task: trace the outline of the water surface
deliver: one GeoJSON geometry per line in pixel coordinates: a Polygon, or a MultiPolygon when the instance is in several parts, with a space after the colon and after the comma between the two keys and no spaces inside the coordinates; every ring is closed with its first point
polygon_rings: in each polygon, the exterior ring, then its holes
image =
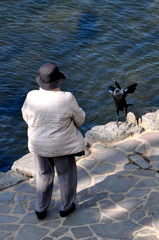
{"type": "Polygon", "coordinates": [[[12,0],[1,0],[0,5],[0,27],[1,31],[0,46],[0,56],[1,60],[0,77],[0,85],[1,89],[0,100],[0,142],[1,146],[0,153],[0,171],[7,171],[11,166],[13,162],[28,152],[27,143],[26,126],[21,117],[21,107],[27,92],[33,89],[38,89],[34,79],[37,76],[39,67],[45,62],[50,61],[55,61],[59,66],[61,71],[68,77],[63,86],[63,90],[71,91],[77,99],[80,105],[85,111],[87,115],[85,124],[81,130],[83,134],[93,126],[106,124],[107,122],[116,120],[115,107],[111,96],[107,90],[108,86],[112,84],[115,78],[119,81],[122,87],[124,87],[135,82],[138,83],[137,91],[132,95],[128,97],[128,102],[133,103],[133,108],[149,106],[158,106],[159,96],[158,98],[159,87],[158,83],[159,67],[159,47],[158,43],[159,37],[159,2],[152,0],[112,0],[88,0],[78,1],[38,0],[18,0],[13,2],[12,0]]]}

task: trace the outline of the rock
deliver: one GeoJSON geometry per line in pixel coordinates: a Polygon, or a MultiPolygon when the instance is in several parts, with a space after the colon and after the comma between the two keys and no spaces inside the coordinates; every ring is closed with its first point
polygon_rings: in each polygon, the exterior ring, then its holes
{"type": "Polygon", "coordinates": [[[127,114],[127,120],[128,124],[134,123],[132,124],[137,124],[137,120],[134,113],[130,112],[127,114]]]}
{"type": "Polygon", "coordinates": [[[29,177],[34,177],[35,175],[35,166],[33,154],[30,153],[23,156],[23,157],[18,160],[13,163],[15,164],[13,164],[11,169],[14,171],[16,171],[25,175],[29,177]]]}
{"type": "Polygon", "coordinates": [[[137,109],[137,110],[133,112],[135,113],[129,112],[127,116],[127,120],[128,124],[134,124],[138,125],[146,130],[159,130],[159,110],[156,108],[154,107],[149,108],[137,109]]]}
{"type": "Polygon", "coordinates": [[[137,154],[134,154],[128,157],[133,161],[133,162],[139,166],[144,169],[149,168],[152,166],[141,156],[137,154]]]}
{"type": "Polygon", "coordinates": [[[110,122],[105,125],[103,125],[95,126],[86,133],[85,139],[88,144],[91,144],[99,142],[102,143],[109,143],[113,142],[120,141],[134,135],[139,134],[147,130],[149,131],[152,130],[159,130],[159,110],[154,107],[150,107],[152,108],[148,108],[138,109],[133,112],[129,112],[127,115],[127,122],[119,122],[119,128],[116,123],[117,122],[110,122]]]}
{"type": "Polygon", "coordinates": [[[141,120],[140,127],[141,125],[144,129],[151,130],[158,130],[159,128],[159,111],[155,112],[157,113],[148,113],[142,117],[142,122],[141,120]]]}
{"type": "Polygon", "coordinates": [[[144,129],[137,125],[130,123],[132,124],[121,123],[120,121],[119,128],[116,123],[117,122],[109,122],[108,124],[99,126],[95,126],[90,130],[87,132],[85,138],[86,142],[90,143],[91,144],[96,142],[107,143],[119,141],[131,136],[142,133],[144,129]]]}

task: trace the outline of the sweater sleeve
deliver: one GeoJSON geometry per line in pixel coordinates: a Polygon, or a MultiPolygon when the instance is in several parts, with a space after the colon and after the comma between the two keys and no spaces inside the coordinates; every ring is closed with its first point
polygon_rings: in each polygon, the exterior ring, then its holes
{"type": "Polygon", "coordinates": [[[83,108],[80,108],[74,96],[72,94],[71,99],[71,107],[70,105],[72,112],[72,117],[75,124],[78,129],[84,122],[85,120],[85,112],[81,109],[83,108]]]}

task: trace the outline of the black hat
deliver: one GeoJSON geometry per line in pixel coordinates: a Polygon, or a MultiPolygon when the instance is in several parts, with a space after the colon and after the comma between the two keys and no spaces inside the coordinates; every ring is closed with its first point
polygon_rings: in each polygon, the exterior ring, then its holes
{"type": "Polygon", "coordinates": [[[41,88],[45,90],[49,90],[57,88],[62,84],[65,79],[66,78],[64,74],[60,72],[58,66],[54,63],[46,63],[42,65],[39,70],[39,76],[36,77],[36,81],[41,88]]]}

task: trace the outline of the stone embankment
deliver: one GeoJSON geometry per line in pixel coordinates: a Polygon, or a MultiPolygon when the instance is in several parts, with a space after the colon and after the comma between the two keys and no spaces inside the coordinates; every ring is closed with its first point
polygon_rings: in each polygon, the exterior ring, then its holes
{"type": "Polygon", "coordinates": [[[51,205],[46,219],[42,221],[37,220],[34,211],[34,206],[36,197],[35,184],[35,168],[32,154],[28,154],[14,163],[10,172],[0,174],[0,189],[0,239],[17,240],[25,239],[44,240],[58,239],[65,240],[77,239],[98,240],[159,240],[159,135],[159,110],[152,108],[149,110],[142,110],[135,113],[129,113],[127,117],[127,123],[120,123],[119,128],[114,121],[103,126],[97,126],[88,131],[85,138],[87,145],[86,155],[77,159],[78,175],[77,204],[77,210],[67,218],[60,218],[59,213],[59,205],[60,193],[58,180],[56,175],[51,205]]]}

